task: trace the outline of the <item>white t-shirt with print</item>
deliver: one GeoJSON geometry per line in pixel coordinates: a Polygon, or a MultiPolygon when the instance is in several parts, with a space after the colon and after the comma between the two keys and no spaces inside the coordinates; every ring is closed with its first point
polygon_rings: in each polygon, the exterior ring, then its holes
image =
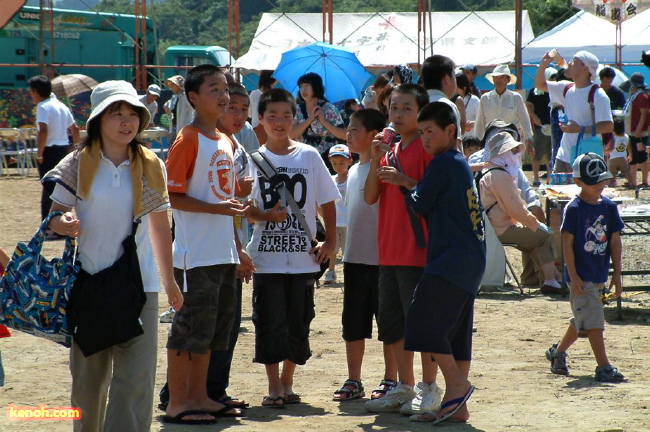
{"type": "MultiPolygon", "coordinates": [[[[316,272],[320,268],[314,257],[309,254],[311,243],[287,203],[281,203],[288,208],[289,218],[283,223],[259,221],[254,224],[252,239],[246,248],[253,260],[258,273],[288,273],[292,274],[316,272]]],[[[311,146],[293,142],[296,147],[289,155],[278,155],[271,152],[263,145],[260,150],[276,168],[278,173],[284,180],[305,217],[310,230],[315,237],[316,231],[316,207],[340,199],[340,195],[319,153],[311,146]]],[[[251,196],[260,210],[271,209],[277,202],[280,196],[266,179],[257,174],[251,196]]]]}
{"type": "Polygon", "coordinates": [[[613,135],[614,143],[612,151],[610,153],[610,159],[619,158],[627,158],[627,149],[629,141],[629,138],[627,134],[622,135],[624,136],[613,135]]]}
{"type": "MultiPolygon", "coordinates": [[[[167,185],[169,193],[181,193],[210,204],[215,204],[234,198],[237,186],[233,149],[233,144],[228,137],[223,134],[212,136],[205,135],[193,126],[186,126],[179,133],[176,140],[170,150],[166,162],[168,177],[167,185]]],[[[184,269],[222,264],[239,264],[239,259],[235,244],[233,220],[232,216],[217,214],[190,212],[177,209],[172,209],[175,223],[175,238],[173,244],[173,264],[175,268],[184,269]]]]}
{"type": "MultiPolygon", "coordinates": [[[[549,92],[551,100],[556,101],[564,106],[565,111],[568,121],[573,121],[582,126],[587,127],[592,125],[592,119],[590,106],[588,100],[589,93],[591,89],[591,85],[581,88],[577,88],[574,84],[564,95],[564,91],[569,82],[567,81],[561,81],[559,82],[547,82],[549,92]]],[[[595,118],[595,122],[612,121],[612,117],[609,98],[601,87],[594,93],[595,118]]],[[[561,142],[557,155],[558,159],[571,164],[572,148],[576,146],[579,133],[564,133],[561,142]]]]}

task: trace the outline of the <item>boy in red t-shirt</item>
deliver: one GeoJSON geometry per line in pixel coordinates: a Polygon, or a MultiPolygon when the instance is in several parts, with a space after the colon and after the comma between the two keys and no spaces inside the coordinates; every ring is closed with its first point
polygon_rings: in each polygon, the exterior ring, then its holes
{"type": "Polygon", "coordinates": [[[414,392],[415,380],[413,370],[413,352],[404,351],[404,336],[405,318],[416,285],[422,275],[426,260],[427,228],[422,218],[409,214],[403,191],[396,184],[399,177],[406,176],[416,181],[421,180],[432,157],[425,152],[418,130],[417,116],[419,111],[429,100],[426,90],[419,85],[405,84],[396,88],[391,95],[389,107],[389,119],[397,133],[401,135],[401,139],[388,154],[379,149],[379,140],[373,143],[371,155],[371,166],[365,183],[364,198],[369,205],[379,200],[379,310],[377,319],[379,339],[393,348],[397,362],[399,378],[398,384],[387,392],[384,398],[372,400],[366,403],[366,410],[373,412],[401,412],[405,414],[417,414],[438,410],[442,391],[436,385],[437,366],[428,355],[422,355],[423,379],[418,385],[418,393],[414,392]]]}

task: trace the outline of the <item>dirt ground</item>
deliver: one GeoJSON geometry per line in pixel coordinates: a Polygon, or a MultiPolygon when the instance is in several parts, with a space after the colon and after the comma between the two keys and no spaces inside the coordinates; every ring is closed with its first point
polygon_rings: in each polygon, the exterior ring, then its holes
{"type": "MultiPolygon", "coordinates": [[[[624,321],[616,321],[615,305],[606,306],[606,342],[611,360],[630,380],[625,384],[600,384],[593,380],[595,363],[587,341],[579,341],[569,352],[570,377],[552,375],[543,353],[553,343],[557,342],[565,330],[570,313],[568,300],[543,297],[534,289],[526,289],[524,296],[515,291],[485,292],[476,300],[474,354],[470,379],[477,388],[468,405],[471,412],[470,422],[464,425],[444,424],[436,428],[448,431],[650,431],[650,294],[624,293],[624,321]]],[[[341,404],[331,401],[332,392],[347,378],[344,344],[341,337],[342,284],[316,290],[316,317],[312,324],[311,343],[313,355],[305,367],[298,367],[294,387],[303,397],[303,403],[280,411],[259,406],[266,391],[264,367],[253,363],[254,329],[251,319],[251,286],[244,286],[243,318],[232,372],[230,393],[246,400],[252,405],[242,419],[220,419],[217,425],[186,427],[165,425],[160,420],[160,411],[154,410],[152,431],[209,430],[261,431],[276,427],[285,431],[422,431],[431,429],[430,424],[414,423],[397,414],[369,414],[364,411],[364,399],[341,404]]],[[[9,421],[6,412],[7,405],[68,407],[70,382],[67,348],[14,331],[13,336],[0,342],[6,375],[6,385],[0,389],[0,431],[50,431],[71,430],[71,423],[64,421],[9,421]]],[[[11,252],[17,241],[28,241],[39,223],[40,186],[32,170],[32,176],[22,180],[16,175],[0,178],[0,246],[11,252]]],[[[368,341],[362,379],[368,394],[379,383],[383,369],[380,345],[375,341],[368,341]]],[[[157,390],[164,382],[166,362],[164,346],[169,324],[159,324],[157,390]]],[[[648,250],[647,242],[643,241],[624,254],[647,262],[648,255],[637,256],[639,249],[648,250]]],[[[43,252],[51,257],[60,251],[62,242],[49,242],[43,252]]],[[[444,379],[439,376],[440,385],[444,388],[444,379]]]]}

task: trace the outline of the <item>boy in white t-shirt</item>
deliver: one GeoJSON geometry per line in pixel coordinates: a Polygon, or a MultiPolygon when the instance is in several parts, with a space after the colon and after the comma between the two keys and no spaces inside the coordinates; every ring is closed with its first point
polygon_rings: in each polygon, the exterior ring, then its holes
{"type": "Polygon", "coordinates": [[[330,257],[329,266],[327,271],[324,276],[324,284],[328,285],[337,282],[337,275],[335,270],[336,258],[339,249],[344,253],[345,249],[347,222],[347,207],[345,203],[346,192],[348,175],[348,171],[353,162],[349,148],[343,144],[338,144],[331,147],[329,151],[329,160],[336,174],[331,176],[337,187],[342,198],[336,202],[336,220],[337,242],[334,253],[330,257]]]}
{"type": "Polygon", "coordinates": [[[258,106],[258,114],[267,136],[267,142],[259,151],[276,169],[278,174],[272,178],[281,182],[286,186],[278,188],[260,174],[256,177],[251,196],[254,202],[249,218],[255,220],[252,238],[247,247],[256,267],[253,277],[253,320],[255,327],[255,355],[253,361],[265,365],[268,382],[268,396],[263,398],[262,407],[281,408],[288,404],[301,403],[301,397],[293,391],[293,378],[296,366],[305,364],[311,355],[309,343],[310,324],[315,315],[314,298],[315,276],[320,264],[333,253],[336,242],[336,214],[335,201],[340,199],[340,195],[319,153],[311,146],[294,141],[289,138],[297,108],[294,97],[286,90],[272,89],[262,94],[258,106]],[[326,233],[325,243],[316,243],[315,238],[308,238],[307,232],[283,198],[285,193],[291,193],[301,211],[312,235],[316,233],[316,207],[321,206],[326,233]]]}
{"type": "Polygon", "coordinates": [[[616,178],[619,173],[625,176],[627,183],[626,185],[629,186],[633,184],[631,180],[630,169],[628,162],[628,155],[627,150],[629,143],[629,138],[625,131],[624,121],[618,120],[614,122],[613,146],[609,156],[608,165],[608,170],[612,173],[613,177],[609,182],[609,186],[617,186],[616,178]]]}

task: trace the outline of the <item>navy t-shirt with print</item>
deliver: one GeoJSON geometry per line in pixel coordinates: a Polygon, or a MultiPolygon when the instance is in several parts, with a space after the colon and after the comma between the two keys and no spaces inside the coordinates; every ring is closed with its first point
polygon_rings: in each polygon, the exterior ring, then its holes
{"type": "MultiPolygon", "coordinates": [[[[575,259],[575,265],[578,276],[584,281],[595,283],[607,283],[611,252],[610,247],[610,241],[612,234],[619,232],[624,228],[624,224],[619,214],[617,206],[614,202],[604,196],[599,204],[590,204],[576,197],[565,207],[561,229],[568,232],[574,236],[573,248],[575,259]]],[[[566,278],[570,280],[567,273],[566,278]]]]}
{"type": "Polygon", "coordinates": [[[484,227],[473,176],[466,161],[456,149],[435,156],[428,166],[423,178],[411,192],[409,199],[412,208],[426,218],[429,235],[425,273],[438,276],[442,278],[474,296],[477,294],[486,264],[486,252],[484,240],[484,227]]]}

